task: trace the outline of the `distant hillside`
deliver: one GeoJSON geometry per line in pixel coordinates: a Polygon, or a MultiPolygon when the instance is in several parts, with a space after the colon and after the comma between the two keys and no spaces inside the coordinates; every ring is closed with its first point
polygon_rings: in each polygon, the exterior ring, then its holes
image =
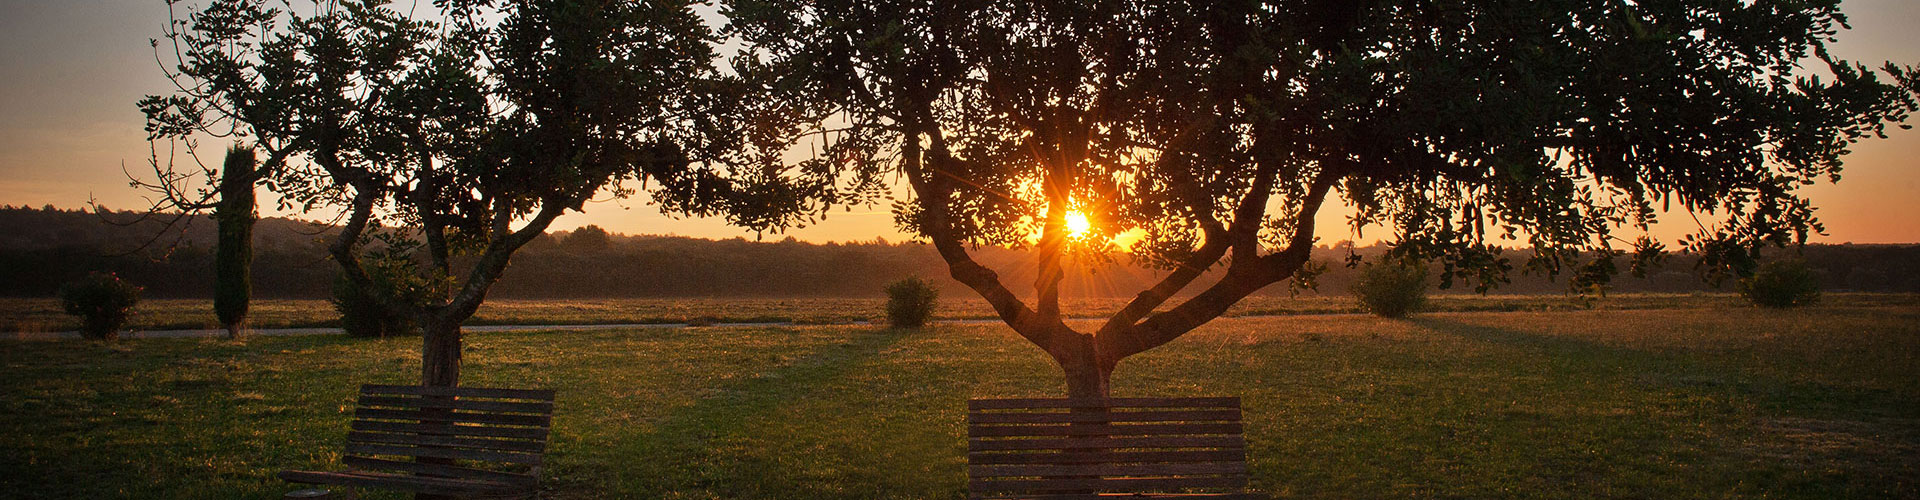
{"type": "MultiPolygon", "coordinates": [[[[877,297],[886,283],[912,275],[934,278],[950,296],[971,296],[971,292],[947,278],[945,266],[929,246],[916,243],[863,242],[815,244],[788,239],[768,242],[741,239],[713,240],[666,236],[621,236],[588,230],[544,235],[519,253],[490,296],[507,298],[756,297],[877,297]]],[[[50,296],[63,283],[95,270],[113,271],[147,288],[149,297],[198,298],[211,294],[211,247],[216,226],[203,216],[186,220],[185,231],[157,236],[165,225],[130,212],[96,213],[0,205],[0,296],[50,296]]],[[[326,297],[335,272],[323,249],[330,229],[321,224],[281,218],[262,219],[256,230],[256,295],[263,298],[319,298],[326,297]]],[[[1803,253],[1831,289],[1920,293],[1920,245],[1811,245],[1803,253]]],[[[1118,262],[1070,275],[1063,287],[1069,296],[1131,297],[1163,274],[1129,265],[1123,255],[1118,262]]],[[[1644,280],[1622,275],[1615,279],[1616,292],[1680,292],[1708,289],[1694,274],[1690,256],[1679,255],[1644,280]]],[[[1033,260],[1023,251],[988,248],[978,251],[979,260],[1000,272],[1017,294],[1031,291],[1033,260]]],[[[1563,293],[1566,284],[1516,272],[1512,282],[1494,293],[1563,293]]],[[[1343,294],[1356,273],[1337,264],[1321,280],[1320,294],[1343,294]]],[[[1348,249],[1320,248],[1317,258],[1338,263],[1348,249]]],[[[1351,250],[1366,257],[1385,250],[1378,246],[1351,250]]],[[[1286,285],[1275,285],[1263,293],[1287,294],[1286,285]]]]}

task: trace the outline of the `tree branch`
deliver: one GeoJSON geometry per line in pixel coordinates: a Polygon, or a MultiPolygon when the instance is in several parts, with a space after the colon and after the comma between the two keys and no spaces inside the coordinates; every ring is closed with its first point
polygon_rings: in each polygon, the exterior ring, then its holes
{"type": "Polygon", "coordinates": [[[342,271],[354,285],[363,289],[371,289],[372,283],[361,264],[354,249],[365,230],[369,225],[372,217],[372,209],[378,198],[374,189],[356,189],[347,221],[328,248],[329,253],[340,266],[342,271]]]}
{"type": "Polygon", "coordinates": [[[1222,280],[1172,309],[1152,316],[1132,328],[1117,328],[1114,335],[1104,335],[1097,339],[1102,343],[1102,358],[1117,360],[1170,342],[1223,313],[1235,303],[1266,286],[1291,276],[1310,256],[1313,239],[1313,219],[1322,205],[1325,197],[1339,177],[1329,166],[1318,173],[1302,201],[1300,210],[1293,215],[1296,229],[1287,250],[1265,257],[1241,258],[1236,249],[1236,257],[1222,280]]]}
{"type": "Polygon", "coordinates": [[[1147,315],[1203,274],[1224,256],[1228,248],[1223,230],[1209,230],[1204,244],[1190,257],[1182,261],[1180,267],[1150,288],[1141,292],[1124,307],[1108,318],[1099,331],[1098,335],[1105,336],[1134,326],[1139,319],[1147,315]]]}
{"type": "Polygon", "coordinates": [[[1232,222],[1227,230],[1235,259],[1253,259],[1259,256],[1259,237],[1258,233],[1264,222],[1266,211],[1278,174],[1279,167],[1276,163],[1270,161],[1257,164],[1254,181],[1247,194],[1235,209],[1232,222]]]}
{"type": "MultiPolygon", "coordinates": [[[[545,231],[556,218],[565,212],[568,200],[550,200],[542,200],[540,211],[517,231],[508,232],[503,230],[490,232],[489,244],[471,269],[459,292],[437,313],[451,317],[464,318],[472,315],[482,303],[491,285],[497,281],[509,263],[510,256],[521,247],[545,231]]],[[[510,221],[511,203],[501,202],[496,207],[496,224],[501,220],[500,213],[507,213],[510,221]]]]}
{"type": "Polygon", "coordinates": [[[1057,167],[1050,168],[1042,182],[1048,201],[1048,207],[1043,224],[1041,238],[1036,248],[1038,259],[1035,285],[1037,308],[1037,313],[1043,321],[1058,322],[1061,318],[1059,301],[1060,286],[1065,274],[1060,262],[1066,237],[1064,227],[1067,214],[1067,195],[1063,186],[1067,180],[1059,178],[1061,173],[1057,167]]]}
{"type": "Polygon", "coordinates": [[[949,165],[956,161],[950,156],[944,136],[936,129],[927,125],[932,115],[924,101],[917,107],[920,118],[903,129],[902,156],[903,168],[923,210],[923,230],[949,268],[950,275],[956,280],[970,287],[993,307],[998,315],[1020,335],[1044,349],[1062,344],[1056,334],[1064,325],[1056,319],[1049,324],[1004,286],[996,273],[972,259],[963,242],[954,234],[948,202],[951,198],[952,182],[949,165]],[[928,136],[931,151],[924,151],[919,144],[921,134],[928,136]]]}
{"type": "MultiPolygon", "coordinates": [[[[1139,321],[1211,268],[1223,257],[1230,246],[1226,228],[1214,214],[1211,199],[1201,194],[1199,186],[1190,177],[1182,176],[1178,181],[1178,186],[1190,190],[1188,199],[1194,201],[1191,206],[1202,228],[1204,240],[1203,245],[1180,263],[1178,268],[1151,287],[1141,292],[1131,301],[1107,320],[1099,331],[1099,335],[1108,335],[1132,327],[1139,321]]],[[[1164,155],[1160,161],[1167,161],[1164,155]]]]}

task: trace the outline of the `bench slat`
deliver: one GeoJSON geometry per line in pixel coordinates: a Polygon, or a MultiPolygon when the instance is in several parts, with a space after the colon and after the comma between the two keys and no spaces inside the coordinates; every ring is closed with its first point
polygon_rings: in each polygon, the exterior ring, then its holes
{"type": "Polygon", "coordinates": [[[536,484],[538,480],[533,475],[456,466],[452,465],[390,460],[350,455],[342,456],[342,463],[352,468],[381,471],[395,471],[449,478],[474,479],[514,484],[536,484]]]}
{"type": "Polygon", "coordinates": [[[1122,496],[1095,494],[1023,494],[1015,496],[1009,496],[1004,494],[983,496],[979,495],[971,495],[968,500],[1124,500],[1136,498],[1150,499],[1237,500],[1270,500],[1267,496],[1261,494],[1247,493],[1190,493],[1188,494],[1156,494],[1144,496],[1122,496]]]}
{"type": "Polygon", "coordinates": [[[1031,425],[979,425],[969,426],[968,437],[1072,436],[1133,436],[1242,434],[1244,429],[1237,423],[1171,423],[1167,424],[1135,424],[1129,425],[1085,424],[1031,425]]]}
{"type": "Polygon", "coordinates": [[[367,408],[356,408],[355,417],[363,419],[378,419],[429,422],[445,422],[545,427],[550,425],[551,417],[547,415],[526,415],[479,413],[448,411],[402,410],[367,408]]]}
{"type": "Polygon", "coordinates": [[[977,492],[1032,492],[1037,491],[1086,490],[1121,492],[1139,492],[1157,490],[1173,490],[1189,488],[1245,488],[1248,482],[1246,477],[1218,477],[1138,478],[1111,478],[1012,480],[989,480],[975,479],[969,481],[969,490],[977,492]]]}
{"type": "Polygon", "coordinates": [[[543,452],[545,445],[544,441],[490,439],[450,436],[364,432],[348,432],[347,438],[349,442],[433,446],[536,453],[543,452]]]}
{"type": "Polygon", "coordinates": [[[505,399],[525,399],[552,402],[555,398],[555,390],[513,389],[474,387],[435,387],[368,384],[362,386],[362,395],[397,395],[492,398],[505,399]]]}
{"type": "Polygon", "coordinates": [[[1245,448],[1244,436],[1230,436],[1103,438],[1014,439],[970,439],[970,450],[989,451],[1079,449],[1146,448],[1245,448]]]}
{"type": "Polygon", "coordinates": [[[491,495],[505,495],[532,492],[528,486],[484,481],[477,481],[355,471],[340,472],[298,471],[281,471],[277,476],[289,482],[311,484],[328,484],[395,489],[431,494],[458,496],[491,495]]]}
{"type": "Polygon", "coordinates": [[[990,399],[969,401],[968,424],[969,497],[974,499],[1011,498],[1038,500],[1111,500],[1119,498],[1198,498],[1248,500],[1266,497],[1245,492],[1249,480],[1240,399],[1233,397],[1210,398],[990,399]]]}
{"type": "Polygon", "coordinates": [[[1047,409],[1054,408],[1231,408],[1240,408],[1240,399],[1236,397],[1198,397],[1194,398],[1089,398],[1067,399],[979,399],[969,400],[969,410],[1047,409]]]}
{"type": "Polygon", "coordinates": [[[1249,470],[1244,462],[1209,462],[1197,463],[1127,465],[1105,464],[1067,465],[973,465],[969,467],[969,478],[1012,477],[1039,477],[1102,476],[1126,476],[1137,477],[1154,476],[1246,474],[1249,470]]]}
{"type": "Polygon", "coordinates": [[[1161,451],[1089,451],[1018,453],[975,452],[968,455],[969,464],[997,465],[1008,464],[1088,464],[1111,463],[1176,463],[1233,461],[1244,462],[1246,458],[1245,449],[1225,449],[1217,450],[1161,451]]]}
{"type": "Polygon", "coordinates": [[[536,465],[541,464],[541,455],[535,454],[452,448],[444,448],[356,443],[349,442],[346,446],[346,452],[351,454],[426,457],[512,463],[536,465]]]}
{"type": "Polygon", "coordinates": [[[1067,412],[1011,413],[970,412],[968,416],[969,424],[1032,423],[1073,423],[1140,422],[1163,422],[1240,421],[1242,415],[1239,409],[1219,410],[1151,411],[1075,413],[1067,412]]]}
{"type": "Polygon", "coordinates": [[[376,396],[370,395],[359,398],[360,406],[376,407],[429,408],[467,410],[498,413],[552,414],[553,402],[523,402],[436,398],[428,397],[376,396]]]}
{"type": "Polygon", "coordinates": [[[539,469],[550,430],[554,391],[463,387],[430,387],[363,384],[341,461],[353,470],[334,472],[306,471],[282,471],[279,477],[292,482],[393,489],[425,494],[464,497],[526,497],[538,492],[539,469]]]}
{"type": "Polygon", "coordinates": [[[444,423],[422,423],[367,420],[356,420],[350,423],[351,430],[368,431],[468,436],[545,440],[549,433],[549,429],[534,427],[500,427],[477,425],[456,425],[444,423]]]}

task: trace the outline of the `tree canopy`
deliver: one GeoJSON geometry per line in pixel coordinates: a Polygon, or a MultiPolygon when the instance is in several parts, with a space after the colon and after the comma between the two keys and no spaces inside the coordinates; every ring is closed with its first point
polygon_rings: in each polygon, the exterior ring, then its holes
{"type": "Polygon", "coordinates": [[[1825,47],[1846,26],[1837,1],[1624,2],[1608,0],[1437,2],[1367,0],[1024,2],[892,0],[729,0],[729,31],[747,47],[733,65],[759,95],[756,144],[791,147],[806,141],[849,179],[897,172],[911,185],[911,196],[895,205],[898,223],[933,242],[956,278],[986,298],[1013,329],[1048,352],[1067,373],[1069,395],[1102,396],[1120,359],[1172,341],[1264,286],[1313,273],[1314,216],[1334,197],[1358,209],[1352,226],[1386,225],[1400,254],[1440,261],[1448,284],[1459,278],[1480,289],[1496,285],[1516,266],[1499,247],[1517,243],[1533,249],[1521,265],[1594,283],[1616,273],[1615,256],[1657,257],[1666,244],[1637,234],[1669,208],[1713,219],[1679,246],[1710,256],[1710,268],[1742,272],[1762,246],[1801,241],[1821,226],[1798,187],[1838,178],[1848,145],[1878,135],[1915,109],[1915,70],[1890,64],[1876,71],[1832,56],[1825,47]],[[1091,334],[1061,321],[1058,288],[1062,258],[1108,251],[1112,235],[1131,230],[1142,236],[1132,253],[1170,272],[1091,334]],[[1025,303],[968,254],[970,244],[1033,245],[1039,253],[1036,297],[1025,303]],[[1225,277],[1191,292],[1195,278],[1218,265],[1225,277]],[[1086,235],[1069,235],[1070,212],[1092,220],[1086,235]]]}
{"type": "Polygon", "coordinates": [[[187,142],[208,135],[243,136],[264,152],[263,183],[282,197],[283,206],[333,211],[342,225],[330,252],[351,282],[382,293],[366,272],[365,251],[371,245],[416,274],[427,293],[383,294],[384,306],[419,317],[426,330],[424,383],[453,386],[458,380],[459,323],[473,314],[516,250],[543,233],[555,218],[603,192],[623,196],[644,192],[666,210],[699,215],[723,214],[746,228],[771,229],[805,217],[812,204],[831,197],[807,192],[815,183],[780,171],[733,169],[724,155],[740,135],[725,106],[730,79],[713,71],[715,36],[686,1],[605,2],[580,0],[442,0],[423,12],[381,0],[319,0],[276,7],[264,0],[214,0],[191,8],[166,32],[165,44],[175,48],[177,92],[141,101],[153,140],[187,142]]]}

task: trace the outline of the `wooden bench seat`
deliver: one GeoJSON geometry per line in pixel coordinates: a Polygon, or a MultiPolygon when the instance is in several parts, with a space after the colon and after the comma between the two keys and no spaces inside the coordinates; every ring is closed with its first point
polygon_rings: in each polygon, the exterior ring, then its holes
{"type": "Polygon", "coordinates": [[[538,490],[539,472],[550,429],[554,392],[550,390],[364,385],[341,462],[352,469],[344,471],[282,471],[278,476],[289,482],[392,489],[426,494],[468,498],[501,498],[532,497],[538,490]]]}
{"type": "Polygon", "coordinates": [[[1264,495],[1247,493],[1248,474],[1239,398],[999,399],[969,400],[968,425],[969,499],[1102,500],[1125,498],[1266,499],[1264,495]]]}

